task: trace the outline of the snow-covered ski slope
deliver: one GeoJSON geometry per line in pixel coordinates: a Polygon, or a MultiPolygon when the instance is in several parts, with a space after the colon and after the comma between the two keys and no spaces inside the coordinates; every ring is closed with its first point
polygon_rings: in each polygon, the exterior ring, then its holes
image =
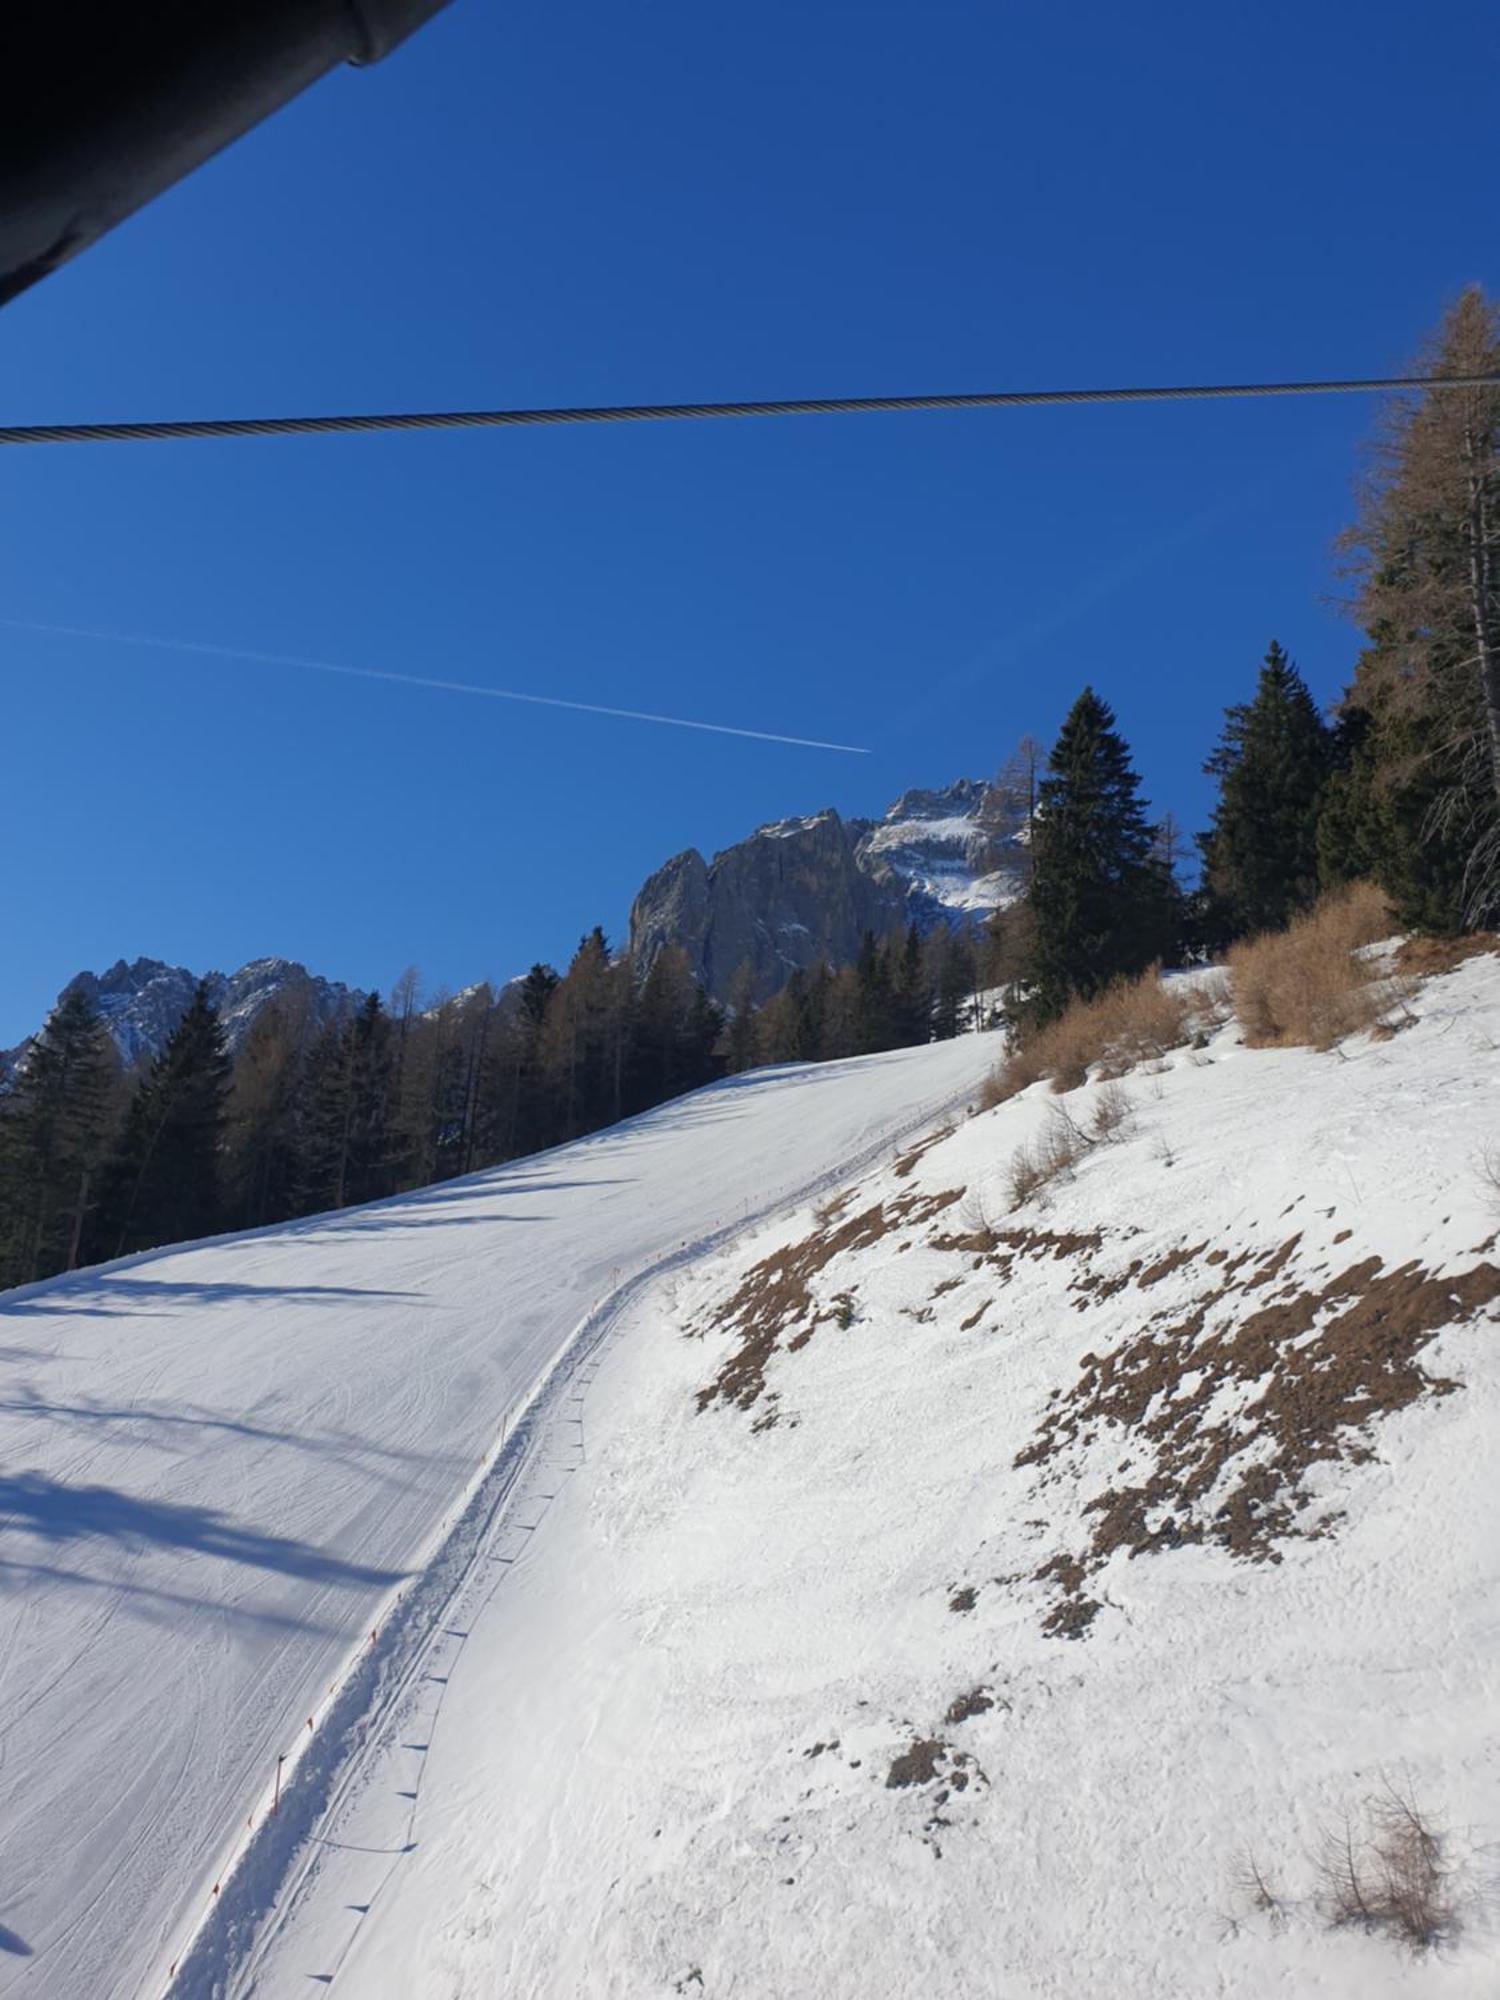
{"type": "Polygon", "coordinates": [[[475,1582],[494,1535],[536,1484],[567,1370],[523,1409],[561,1352],[609,1324],[609,1300],[637,1279],[850,1168],[976,1086],[995,1049],[987,1036],[928,1049],[735,1079],[570,1147],[455,1184],[292,1226],[141,1257],[0,1298],[0,1994],[100,2000],[159,1994],[207,1909],[216,1920],[176,1979],[179,1991],[208,1992],[229,1976],[286,1862],[317,1851],[327,1801],[358,1787],[358,1744],[423,1667],[441,1620],[475,1582]],[[268,1824],[277,1759],[286,1752],[285,1797],[268,1824]]]}
{"type": "Polygon", "coordinates": [[[1123,1079],[1124,1108],[1097,1082],[1058,1100],[1044,1084],[695,1261],[625,1300],[538,1439],[528,1497],[476,1566],[401,1697],[389,1707],[248,1959],[222,1955],[231,1994],[290,2000],[322,1983],[355,2000],[1305,2000],[1492,2000],[1500,1990],[1500,1750],[1495,1729],[1500,1618],[1500,1196],[1485,1165],[1500,1138],[1500,958],[1429,980],[1390,1039],[1357,1038],[1333,1053],[1246,1050],[1232,1024],[1123,1079]],[[1440,1941],[1420,1952],[1386,1927],[1337,1922],[1326,1864],[1346,1825],[1372,1902],[1383,1892],[1369,1848],[1394,1789],[1424,1812],[1439,1846],[1440,1941]],[[1109,1136],[1018,1210],[1008,1207],[1007,1165],[1062,1104],[1085,1132],[1106,1106],[1109,1136]]]}

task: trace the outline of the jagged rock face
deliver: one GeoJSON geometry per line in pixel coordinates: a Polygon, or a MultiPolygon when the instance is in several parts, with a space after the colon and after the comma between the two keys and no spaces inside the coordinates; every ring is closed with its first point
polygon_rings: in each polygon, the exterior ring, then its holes
{"type": "MultiPolygon", "coordinates": [[[[122,959],[102,974],[81,971],[63,991],[83,990],[97,1007],[127,1068],[158,1055],[190,1004],[197,979],[191,971],[147,958],[128,963],[122,959]]],[[[231,1051],[237,1052],[257,1017],[271,1001],[308,1008],[317,1024],[358,1006],[364,995],[311,974],[302,965],[273,957],[249,962],[228,976],[216,972],[206,975],[210,995],[221,1016],[231,1051]]]]}
{"type": "Polygon", "coordinates": [[[651,875],[636,898],[630,916],[630,954],[643,974],[665,948],[673,943],[683,945],[701,978],[712,898],[709,867],[698,850],[690,849],[671,858],[651,875]]]}
{"type": "Polygon", "coordinates": [[[903,882],[923,928],[941,917],[982,917],[1014,900],[1024,883],[1026,855],[1022,823],[990,785],[961,779],[940,791],[914,790],[904,793],[859,842],[859,864],[879,879],[903,882]]]}
{"type": "Polygon", "coordinates": [[[759,1002],[779,989],[793,969],[852,962],[867,928],[881,934],[913,920],[925,931],[938,922],[971,923],[1015,898],[1024,882],[1025,849],[1017,840],[1019,828],[986,785],[965,779],[943,790],[906,792],[880,821],[844,821],[835,810],[768,825],[707,863],[695,849],[676,856],[646,881],[630,913],[630,954],[641,973],[669,943],[683,946],[698,977],[715,998],[727,1000],[739,966],[750,966],[752,1000],[759,1002]]]}

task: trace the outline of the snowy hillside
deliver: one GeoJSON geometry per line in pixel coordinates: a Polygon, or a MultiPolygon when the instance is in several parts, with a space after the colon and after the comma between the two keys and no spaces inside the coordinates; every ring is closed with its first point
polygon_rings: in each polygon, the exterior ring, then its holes
{"type": "Polygon", "coordinates": [[[702,1996],[1074,1996],[1494,2000],[1500,1963],[1491,1899],[1500,1813],[1491,1665],[1500,1615],[1493,1467],[1500,1422],[1500,958],[1430,978],[1390,1033],[1325,1053],[1247,1050],[1230,1024],[1112,1086],[1034,1087],[990,1112],[963,1115],[996,1045],[985,1036],[858,1062],[742,1077],[555,1154],[384,1205],[81,1275],[5,1299],[5,1719],[0,1994],[296,1996],[317,1982],[359,2000],[702,1996]],[[1424,1952],[1349,1907],[1345,1859],[1378,1918],[1398,1799],[1417,1812],[1439,1943],[1424,1952]],[[1065,1176],[1012,1210],[1009,1166],[1063,1106],[1100,1139],[1065,1176]]]}
{"type": "MultiPolygon", "coordinates": [[[[1485,957],[1426,985],[1403,1032],[1331,1053],[1246,1051],[1231,1026],[1124,1083],[1129,1116],[1045,1202],[1006,1212],[1007,1163],[1057,1103],[1043,1084],[638,1296],[554,1432],[532,1505],[496,1546],[498,1592],[455,1619],[433,1681],[415,1689],[241,1990],[290,1997],[319,1977],[360,2000],[530,1995],[965,1996],[1493,1997],[1500,1971],[1491,1901],[1500,1809],[1491,1670],[1500,1611],[1493,1467],[1500,1417],[1496,1195],[1482,1164],[1500,1126],[1500,961],[1485,957]],[[1422,1954],[1382,1929],[1331,1921],[1342,1838],[1368,1881],[1394,1795],[1412,1801],[1438,1836],[1445,1942],[1422,1954]]],[[[1094,1084],[1066,1101],[1086,1121],[1103,1093],[1094,1084]]]]}
{"type": "Polygon", "coordinates": [[[981,1037],[927,1050],[735,1079],[573,1146],[381,1205],[130,1260],[0,1297],[0,1561],[6,1602],[0,1644],[0,1993],[83,2000],[158,1994],[211,1905],[217,1925],[178,1975],[178,1992],[210,1993],[286,1871],[322,1855],[331,1798],[345,1811],[361,1797],[359,1747],[386,1717],[405,1725],[405,1698],[437,1691],[456,1630],[503,1572],[490,1564],[499,1540],[537,1517],[556,1436],[577,1442],[577,1375],[637,1278],[831,1175],[975,1087],[993,1051],[981,1037]],[[279,1811],[270,1817],[279,1757],[287,1755],[279,1811]],[[563,1348],[568,1369],[533,1394],[563,1348]],[[246,1840],[246,1863],[232,1878],[223,1871],[246,1840]]]}

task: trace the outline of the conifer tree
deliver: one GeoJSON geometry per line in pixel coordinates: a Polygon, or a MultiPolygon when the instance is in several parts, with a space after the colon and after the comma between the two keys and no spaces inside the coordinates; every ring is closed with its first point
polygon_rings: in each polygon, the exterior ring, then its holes
{"type": "Polygon", "coordinates": [[[894,1046],[894,1009],[889,955],[877,943],[874,933],[866,929],[855,968],[856,994],[856,1018],[854,1030],[854,1053],[873,1053],[894,1046]]]}
{"type": "Polygon", "coordinates": [[[377,994],[372,992],[352,1017],[331,1025],[316,1045],[310,1066],[310,1104],[305,1206],[313,1211],[362,1203],[391,1192],[393,1047],[390,1021],[377,994]]]}
{"type": "Polygon", "coordinates": [[[221,1159],[231,1068],[223,1031],[205,982],[199,982],[187,1011],[131,1100],[121,1137],[104,1175],[94,1238],[97,1255],[110,1256],[211,1234],[221,1224],[221,1159]]]}
{"type": "Polygon", "coordinates": [[[896,1047],[926,1044],[931,1032],[932,998],[920,934],[915,923],[909,923],[899,956],[894,958],[891,974],[892,1031],[896,1047]]]}
{"type": "Polygon", "coordinates": [[[1332,762],[1332,736],[1298,670],[1278,644],[1272,640],[1251,702],[1229,707],[1220,739],[1203,768],[1220,782],[1210,830],[1201,837],[1205,940],[1216,947],[1248,934],[1279,929],[1316,899],[1318,884],[1317,825],[1332,762]]]}
{"type": "Polygon", "coordinates": [[[548,1096],[542,1062],[542,1036],[552,997],[559,983],[559,975],[551,967],[538,963],[532,965],[521,984],[509,1053],[514,1073],[513,1122],[504,1142],[504,1152],[510,1156],[528,1153],[550,1144],[555,1134],[554,1108],[548,1096]]]}
{"type": "Polygon", "coordinates": [[[725,1073],[734,1075],[754,1067],[760,1059],[756,1013],[753,1003],[753,976],[749,962],[745,961],[738,967],[730,985],[725,1025],[720,1045],[720,1055],[725,1073]]]}
{"type": "Polygon", "coordinates": [[[90,1182],[97,1176],[110,1133],[113,1087],[119,1070],[113,1047],[94,1005],[80,988],[70,987],[24,1054],[0,1105],[0,1283],[20,1283],[51,1275],[77,1263],[90,1200],[90,1182]]]}
{"type": "Polygon", "coordinates": [[[627,1102],[629,1111],[643,1109],[696,1088],[719,1072],[714,1053],[723,1020],[693,976],[686,951],[679,945],[671,945],[658,954],[641,986],[631,1040],[627,1102]]]}
{"type": "Polygon", "coordinates": [[[964,1024],[965,1011],[971,1005],[978,981],[977,959],[971,940],[961,933],[944,930],[934,934],[932,1029],[935,1039],[945,1040],[955,1038],[964,1024]]]}
{"type": "MultiPolygon", "coordinates": [[[[1344,539],[1357,587],[1352,609],[1368,637],[1345,700],[1344,762],[1331,785],[1320,849],[1327,879],[1348,879],[1371,856],[1403,922],[1440,930],[1500,920],[1500,388],[1480,387],[1402,399],[1386,415],[1356,522],[1344,539]]],[[[1430,374],[1452,377],[1500,374],[1500,310],[1472,287],[1450,309],[1419,364],[1430,374]]]]}
{"type": "Polygon", "coordinates": [[[558,1098],[559,1137],[573,1137],[593,1130],[619,1115],[623,1099],[623,1011],[629,1000],[629,981],[613,978],[609,949],[603,930],[597,926],[582,938],[568,969],[550,998],[542,1038],[542,1057],[548,1085],[558,1098]]]}
{"type": "Polygon", "coordinates": [[[307,1007],[279,1000],[263,1009],[252,1023],[235,1064],[227,1117],[225,1172],[225,1219],[232,1227],[258,1227],[297,1214],[304,1100],[303,1059],[308,1030],[307,1007]]]}
{"type": "Polygon", "coordinates": [[[1029,1007],[1037,1018],[1051,1018],[1076,995],[1089,997],[1121,976],[1139,973],[1170,949],[1175,929],[1172,891],[1165,872],[1153,856],[1153,834],[1139,797],[1139,782],[1109,706],[1087,687],[1066,717],[1039,789],[1030,887],[1029,1007]]]}

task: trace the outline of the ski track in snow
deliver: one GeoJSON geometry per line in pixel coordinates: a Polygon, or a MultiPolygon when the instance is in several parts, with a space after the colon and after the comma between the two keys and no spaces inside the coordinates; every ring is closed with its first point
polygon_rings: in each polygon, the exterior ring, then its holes
{"type": "MultiPolygon", "coordinates": [[[[1006,1164],[1058,1105],[1044,1085],[958,1128],[900,1167],[848,1168],[843,1208],[798,1207],[618,1299],[553,1395],[508,1515],[428,1671],[385,1722],[319,1853],[231,1990],[243,2000],[292,2000],[315,1983],[360,2000],[1311,2000],[1493,2000],[1500,1987],[1494,1436],[1500,1427],[1500,1301],[1436,1334],[1420,1358],[1430,1379],[1459,1384],[1349,1430],[1350,1455],[1309,1466],[1302,1529],[1256,1561],[1237,1559],[1210,1537],[1137,1554],[1118,1546],[1087,1579],[1101,1609],[1079,1641],[1046,1632],[1048,1557],[1087,1548],[1101,1491],[1150,1474],[1162,1441],[1101,1419],[1049,1464],[1017,1462],[1098,1355],[1166,1339],[1214,1293],[1204,1332],[1328,1283],[1372,1261],[1458,1274],[1496,1257],[1497,1209],[1476,1164],[1500,1127],[1500,962],[1489,958],[1429,984],[1399,1035],[1331,1052],[1244,1050],[1231,1026],[1123,1079],[1132,1121],[1039,1203],[1007,1215],[1006,1164]],[[1442,1830],[1459,1925],[1437,1951],[1327,1921],[1316,1865],[1323,1837],[1389,1780],[1408,1787],[1442,1830]],[[751,1408],[696,1403],[738,1341],[714,1317],[758,1262],[879,1207],[886,1220],[811,1278],[814,1303],[792,1312],[751,1408]],[[1286,1251],[1274,1285],[1220,1292],[1223,1260],[1286,1251]],[[928,1737],[949,1745],[939,1776],[893,1785],[894,1761],[928,1737]],[[1280,1911],[1256,1911],[1240,1879],[1249,1853],[1275,1885],[1280,1911]],[[1036,1241],[982,1255],[985,1216],[1036,1241]]],[[[1220,1382],[1213,1414],[1253,1415],[1263,1384],[1220,1382]]],[[[1086,1123],[1097,1085],[1062,1100],[1086,1123]]]]}
{"type": "MultiPolygon", "coordinates": [[[[257,1992],[263,1956],[328,1875],[343,1880],[375,1770],[422,1718],[430,1742],[461,1631],[470,1632],[568,1471],[568,1394],[646,1283],[819,1186],[837,1182],[973,1093],[995,1045],[974,1037],[924,1050],[736,1079],[555,1152],[361,1210],[129,1259],[0,1297],[0,1585],[7,1602],[0,1656],[0,1994],[80,2000],[257,1992]],[[277,1813],[267,1813],[280,1754],[288,1752],[277,1813]]],[[[421,1794],[419,1765],[408,1770],[406,1829],[370,1895],[408,1851],[421,1794]]],[[[329,1984],[336,1967],[298,1973],[329,1984]]]]}

